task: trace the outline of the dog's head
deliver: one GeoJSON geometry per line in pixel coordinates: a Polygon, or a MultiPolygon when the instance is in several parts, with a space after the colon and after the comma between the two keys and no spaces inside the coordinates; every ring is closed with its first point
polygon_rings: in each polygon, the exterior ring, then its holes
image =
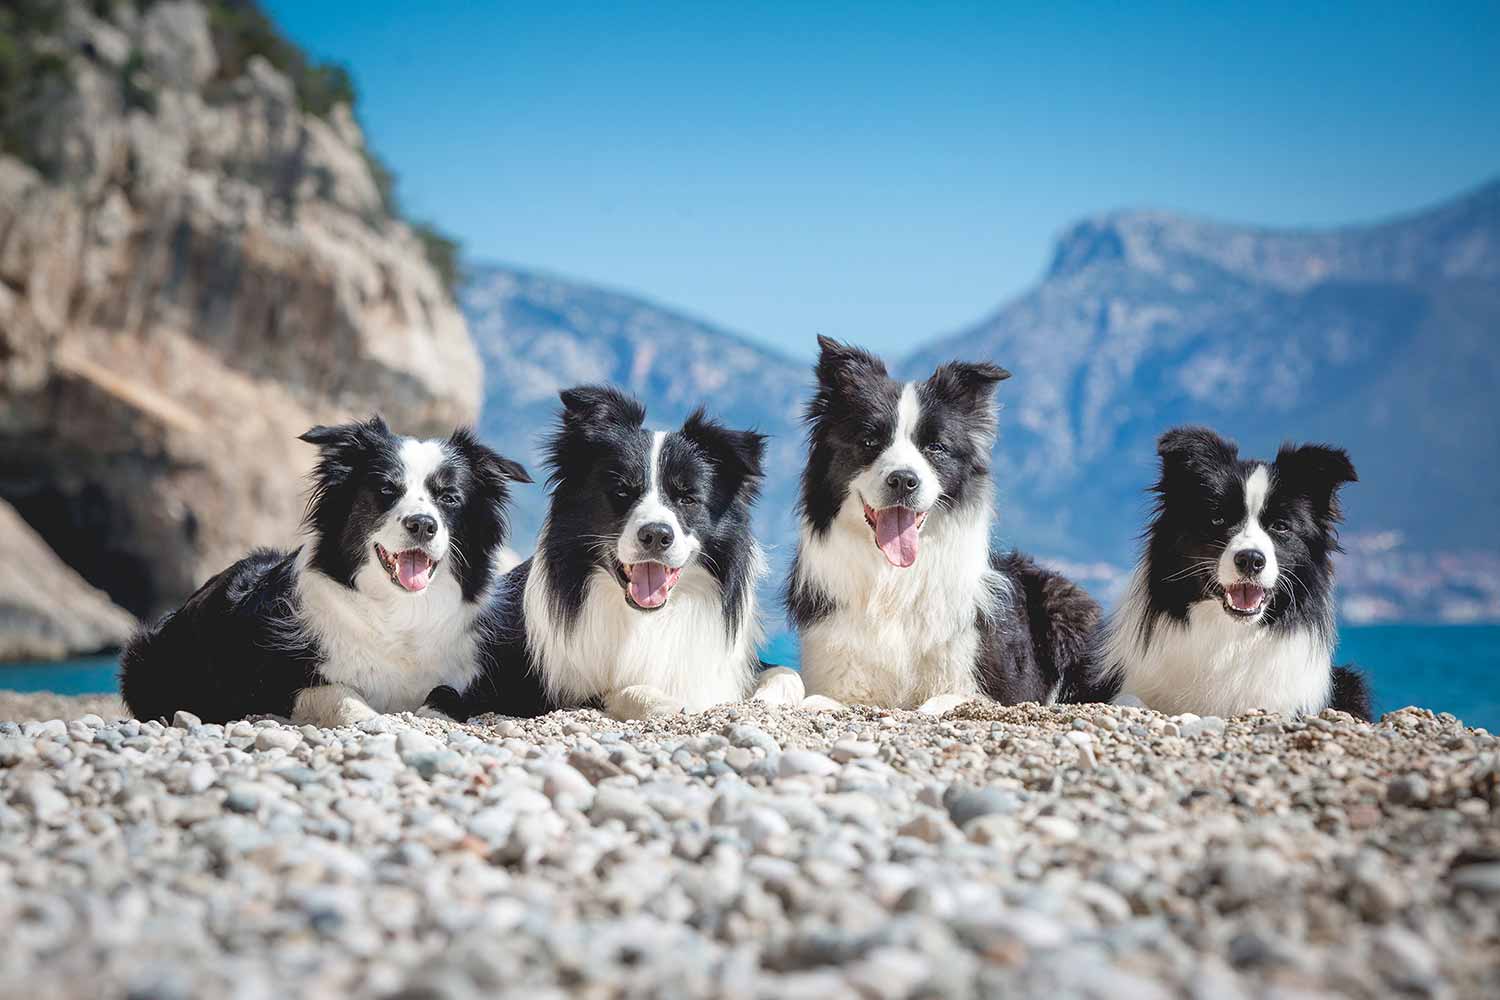
{"type": "Polygon", "coordinates": [[[377,415],[367,421],[311,428],[300,439],[319,447],[319,460],[312,474],[304,523],[312,550],[310,566],[346,586],[380,596],[421,595],[439,581],[453,581],[465,600],[474,601],[489,581],[493,559],[505,536],[510,481],[531,482],[525,468],[481,445],[470,431],[460,429],[444,440],[423,440],[395,435],[377,415]]]}
{"type": "Polygon", "coordinates": [[[612,574],[630,607],[647,612],[664,608],[683,573],[700,564],[717,577],[724,568],[724,554],[733,540],[748,530],[750,508],[759,492],[765,438],[756,432],[730,430],[697,410],[675,431],[646,431],[644,406],[610,387],[584,386],[562,391],[562,419],[549,447],[554,489],[548,525],[549,558],[554,561],[583,560],[612,574]]]}
{"type": "Polygon", "coordinates": [[[1239,458],[1237,446],[1205,428],[1187,427],[1168,431],[1158,442],[1162,473],[1155,487],[1158,511],[1150,529],[1149,550],[1153,585],[1169,606],[1183,614],[1191,604],[1212,600],[1233,620],[1269,623],[1324,594],[1341,517],[1339,487],[1358,478],[1344,450],[1323,445],[1283,445],[1273,463],[1239,458]]]}
{"type": "Polygon", "coordinates": [[[989,460],[997,429],[993,390],[1010,373],[992,364],[955,362],[942,365],[926,381],[903,383],[892,379],[880,359],[860,349],[821,336],[816,391],[808,411],[810,458],[803,480],[802,509],[814,532],[826,532],[836,519],[857,527],[862,522],[879,552],[895,567],[910,567],[917,559],[921,532],[931,519],[949,516],[973,503],[989,503],[989,460]]]}

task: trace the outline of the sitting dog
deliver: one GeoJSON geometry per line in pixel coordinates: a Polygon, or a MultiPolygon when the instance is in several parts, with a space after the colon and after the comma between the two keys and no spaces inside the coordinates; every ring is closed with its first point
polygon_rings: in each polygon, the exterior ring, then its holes
{"type": "Polygon", "coordinates": [[[821,337],[816,392],[808,408],[809,458],[801,479],[799,546],[786,589],[788,615],[800,631],[802,674],[808,692],[818,698],[940,713],[977,696],[1008,703],[1051,701],[1083,654],[1100,615],[1097,603],[1077,586],[1017,553],[991,552],[990,534],[995,512],[989,461],[996,434],[995,387],[1010,374],[993,364],[952,362],[921,383],[893,381],[880,359],[854,347],[821,337]]]}
{"type": "Polygon", "coordinates": [[[479,621],[495,587],[497,558],[505,538],[509,482],[531,482],[524,468],[484,447],[465,429],[441,441],[395,436],[378,416],[365,422],[311,429],[300,438],[320,448],[304,521],[307,543],[292,552],[259,549],[209,580],[179,609],[136,635],[121,658],[121,688],[128,707],[139,719],[168,718],[181,709],[214,723],[265,713],[321,726],[351,725],[388,711],[417,710],[435,684],[466,684],[478,672],[479,621]]]}
{"type": "Polygon", "coordinates": [[[1160,477],[1155,486],[1156,509],[1147,531],[1145,548],[1123,602],[1101,632],[1096,663],[1068,700],[1110,701],[1123,692],[1162,712],[1230,716],[1259,708],[1285,713],[1315,713],[1329,706],[1369,720],[1371,699],[1359,673],[1330,663],[1336,640],[1332,554],[1338,550],[1339,488],[1358,478],[1345,451],[1324,445],[1282,446],[1274,462],[1240,459],[1236,445],[1201,427],[1169,430],[1159,441],[1160,477]]]}
{"type": "Polygon", "coordinates": [[[646,431],[643,405],[609,387],[586,386],[563,391],[560,424],[549,444],[552,499],[533,557],[509,572],[487,616],[486,670],[472,685],[433,690],[427,705],[461,720],[484,712],[530,717],[558,708],[597,704],[619,719],[698,709],[746,697],[759,663],[755,653],[761,636],[755,593],[766,564],[751,534],[751,508],[760,490],[764,437],[752,431],[733,431],[697,411],[676,431],[646,431]]]}

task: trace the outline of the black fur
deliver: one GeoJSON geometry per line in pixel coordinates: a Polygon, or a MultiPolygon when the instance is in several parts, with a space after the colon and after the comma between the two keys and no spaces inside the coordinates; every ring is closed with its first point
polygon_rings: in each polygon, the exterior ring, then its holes
{"type": "MultiPolygon", "coordinates": [[[[259,549],[209,580],[182,607],[138,632],[121,657],[121,689],[130,711],[141,719],[169,718],[178,710],[187,710],[207,722],[221,722],[256,714],[290,715],[298,691],[322,683],[323,653],[305,638],[297,595],[298,551],[259,549]]],[[[300,438],[319,447],[319,459],[311,474],[303,525],[311,548],[306,571],[323,574],[352,590],[362,566],[369,573],[370,539],[399,498],[403,486],[399,439],[378,416],[364,422],[311,429],[300,438]]],[[[458,430],[445,442],[450,457],[425,484],[450,532],[449,555],[440,570],[457,576],[464,601],[476,601],[492,575],[493,558],[505,537],[509,481],[531,482],[523,467],[482,446],[468,430],[458,430]]]]}
{"type": "MultiPolygon", "coordinates": [[[[469,691],[435,690],[428,704],[458,719],[487,712],[530,717],[562,706],[549,703],[540,679],[544,665],[533,662],[527,647],[527,627],[522,598],[535,558],[546,560],[552,613],[563,628],[573,628],[583,607],[589,578],[601,569],[618,580],[619,564],[610,540],[618,535],[647,486],[652,433],[644,429],[646,410],[639,401],[609,386],[586,385],[562,391],[559,422],[547,445],[551,499],[546,532],[538,554],[510,572],[486,615],[486,668],[469,691]]],[[[719,584],[725,630],[731,635],[739,629],[744,596],[753,585],[751,511],[761,488],[765,437],[754,431],[730,430],[699,409],[662,442],[659,477],[664,501],[685,531],[697,537],[702,547],[697,558],[719,584]]],[[[621,601],[629,601],[622,584],[621,601]]]]}

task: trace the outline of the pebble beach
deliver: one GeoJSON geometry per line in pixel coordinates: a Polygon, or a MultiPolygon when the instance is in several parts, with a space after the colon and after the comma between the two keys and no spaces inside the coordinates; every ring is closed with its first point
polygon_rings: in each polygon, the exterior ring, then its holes
{"type": "Polygon", "coordinates": [[[1054,998],[1500,996],[1500,742],[1451,718],[1406,708],[1371,726],[1334,712],[1300,720],[1258,713],[1224,721],[1110,706],[963,706],[943,718],[866,709],[814,712],[751,704],[626,724],[586,710],[522,721],[488,717],[465,724],[394,714],[342,731],[297,727],[270,719],[206,726],[183,714],[171,725],[120,719],[118,702],[4,694],[1,701],[0,775],[0,995],[64,997],[863,997],[1045,995],[1054,998]]]}

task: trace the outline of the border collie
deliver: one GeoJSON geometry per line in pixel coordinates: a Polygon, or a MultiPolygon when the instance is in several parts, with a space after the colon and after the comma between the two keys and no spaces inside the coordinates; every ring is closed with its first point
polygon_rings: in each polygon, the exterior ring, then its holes
{"type": "Polygon", "coordinates": [[[1070,700],[1110,700],[1125,693],[1162,712],[1230,716],[1261,708],[1289,714],[1318,712],[1329,706],[1369,720],[1371,704],[1364,680],[1355,670],[1330,664],[1336,638],[1332,554],[1338,550],[1339,488],[1358,479],[1345,451],[1324,445],[1282,446],[1274,462],[1240,459],[1237,446],[1205,428],[1186,427],[1170,430],[1159,439],[1160,477],[1154,488],[1157,507],[1146,531],[1144,552],[1122,603],[1103,629],[1091,682],[1070,695],[1070,700]]]}
{"type": "Polygon", "coordinates": [[[809,458],[801,480],[799,547],[785,592],[789,615],[800,631],[803,679],[810,694],[847,702],[939,712],[979,696],[1007,703],[1051,700],[1086,648],[1100,614],[1097,603],[1077,586],[1017,553],[991,552],[990,535],[995,512],[989,461],[996,435],[995,386],[1010,374],[992,364],[951,362],[920,383],[893,381],[881,360],[862,350],[821,336],[816,392],[808,408],[809,458]]]}
{"type": "Polygon", "coordinates": [[[320,448],[320,459],[311,477],[305,520],[306,544],[292,552],[259,549],[209,580],[183,607],[135,636],[121,659],[121,694],[139,718],[167,718],[180,709],[213,723],[268,713],[322,726],[352,725],[383,712],[417,710],[434,685],[467,683],[478,671],[479,620],[495,585],[495,561],[505,537],[509,481],[531,482],[523,467],[492,452],[463,429],[444,440],[422,440],[394,435],[378,416],[362,423],[312,428],[300,438],[320,448]]]}
{"type": "Polygon", "coordinates": [[[703,708],[745,698],[759,663],[755,652],[762,634],[754,594],[766,564],[750,530],[751,510],[761,487],[764,437],[752,431],[733,431],[697,411],[676,431],[645,430],[646,411],[639,402],[610,387],[586,386],[563,391],[560,423],[548,447],[553,497],[533,557],[510,571],[492,608],[486,673],[467,690],[435,690],[427,704],[459,719],[489,711],[520,717],[593,702],[620,719],[703,708]]]}

